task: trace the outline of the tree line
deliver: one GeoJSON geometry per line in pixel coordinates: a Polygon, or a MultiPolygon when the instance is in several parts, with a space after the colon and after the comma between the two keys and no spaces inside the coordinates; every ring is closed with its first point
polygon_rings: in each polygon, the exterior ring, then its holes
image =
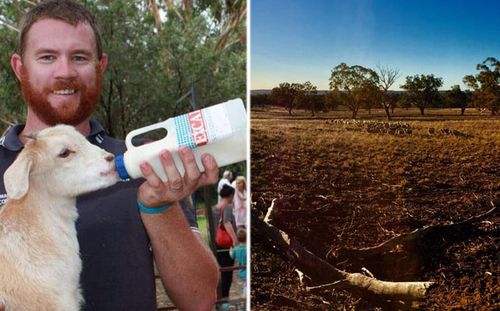
{"type": "Polygon", "coordinates": [[[300,108],[310,110],[313,116],[319,111],[327,111],[334,110],[342,105],[351,111],[352,118],[356,118],[359,110],[364,109],[383,108],[388,119],[391,120],[396,107],[410,108],[417,107],[423,116],[426,108],[439,108],[443,107],[460,108],[463,116],[467,107],[488,109],[492,115],[497,115],[500,104],[500,61],[493,57],[489,57],[476,66],[477,74],[464,76],[463,81],[470,89],[462,91],[459,85],[452,86],[449,90],[440,93],[439,89],[443,84],[443,79],[432,74],[418,74],[411,76],[406,76],[405,83],[399,86],[405,91],[399,92],[389,90],[400,76],[400,71],[396,68],[377,66],[376,70],[358,65],[349,66],[345,63],[341,63],[332,69],[329,81],[329,90],[323,94],[319,94],[316,87],[309,81],[302,83],[292,83],[284,82],[273,88],[270,94],[260,94],[252,95],[252,105],[276,105],[286,108],[291,116],[293,109],[300,108]]]}

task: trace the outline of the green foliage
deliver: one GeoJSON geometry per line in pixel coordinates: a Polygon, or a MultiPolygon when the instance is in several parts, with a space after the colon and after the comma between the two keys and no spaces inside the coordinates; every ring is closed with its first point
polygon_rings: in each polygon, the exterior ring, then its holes
{"type": "Polygon", "coordinates": [[[330,91],[325,93],[324,97],[325,107],[326,110],[335,110],[336,108],[342,104],[343,100],[341,97],[342,93],[339,91],[330,91]]]}
{"type": "Polygon", "coordinates": [[[316,99],[318,99],[318,96],[316,96],[317,92],[317,87],[310,82],[311,81],[306,81],[306,82],[302,84],[299,90],[299,94],[295,100],[298,100],[304,108],[309,109],[310,109],[313,116],[315,115],[315,111],[317,111],[320,107],[319,108],[320,102],[316,99]]]}
{"type": "MultiPolygon", "coordinates": [[[[178,19],[176,14],[168,14],[161,21],[161,31],[156,28],[155,20],[147,1],[133,0],[116,1],[100,0],[79,0],[95,14],[100,25],[105,51],[108,55],[108,67],[105,73],[101,100],[95,115],[112,136],[122,138],[132,129],[161,121],[180,113],[187,112],[189,108],[185,103],[176,104],[177,100],[194,86],[198,92],[200,100],[200,108],[238,97],[246,98],[246,48],[245,43],[237,40],[233,43],[216,47],[224,30],[231,40],[245,29],[244,22],[239,25],[237,31],[227,33],[226,22],[232,18],[231,14],[245,5],[245,1],[232,2],[228,4],[224,1],[201,2],[189,10],[178,7],[173,8],[183,12],[178,19]]],[[[4,21],[8,21],[12,25],[16,25],[22,15],[32,4],[27,1],[0,1],[0,39],[2,39],[0,69],[0,111],[7,122],[16,122],[24,119],[24,107],[16,80],[10,67],[9,58],[15,50],[17,33],[5,25],[4,21]]]]}
{"type": "Polygon", "coordinates": [[[474,106],[489,109],[493,115],[498,114],[498,110],[500,106],[500,61],[493,57],[489,57],[475,68],[480,72],[476,75],[466,75],[462,81],[474,91],[472,98],[474,106]]]}
{"type": "Polygon", "coordinates": [[[432,74],[426,75],[421,74],[412,76],[406,76],[406,83],[400,86],[402,88],[408,90],[407,98],[409,102],[417,105],[420,110],[422,115],[424,114],[424,110],[426,107],[430,107],[441,101],[440,96],[438,89],[443,85],[443,79],[436,77],[432,74]]]}
{"type": "Polygon", "coordinates": [[[272,100],[275,105],[285,107],[288,111],[291,116],[292,110],[294,106],[295,100],[299,93],[302,87],[303,86],[297,83],[293,83],[283,82],[279,86],[272,89],[271,96],[272,100]]]}
{"type": "Polygon", "coordinates": [[[447,105],[452,108],[461,108],[462,115],[463,115],[467,106],[468,102],[468,97],[467,93],[461,90],[459,85],[455,85],[451,87],[451,89],[444,94],[444,100],[447,105]]]}
{"type": "Polygon", "coordinates": [[[0,128],[2,132],[6,130],[8,126],[24,119],[25,111],[25,107],[19,89],[17,80],[11,68],[10,61],[10,55],[16,51],[17,45],[17,31],[13,30],[17,28],[17,21],[23,13],[25,9],[28,5],[26,3],[12,0],[0,1],[0,40],[2,43],[0,46],[0,77],[0,128]]]}
{"type": "Polygon", "coordinates": [[[341,93],[337,95],[343,103],[352,113],[352,118],[356,118],[357,113],[360,107],[370,105],[378,89],[379,78],[376,72],[369,68],[357,65],[349,66],[345,63],[341,63],[332,70],[330,79],[330,89],[341,93]]]}
{"type": "Polygon", "coordinates": [[[271,94],[256,94],[251,96],[251,102],[252,106],[268,106],[272,105],[272,103],[271,94]]]}
{"type": "Polygon", "coordinates": [[[311,110],[313,116],[317,110],[321,109],[322,105],[322,100],[317,97],[317,87],[313,85],[309,80],[303,83],[290,83],[286,82],[279,84],[279,86],[272,89],[271,96],[271,100],[275,105],[284,107],[288,110],[290,115],[292,114],[292,108],[302,108],[311,110]]]}

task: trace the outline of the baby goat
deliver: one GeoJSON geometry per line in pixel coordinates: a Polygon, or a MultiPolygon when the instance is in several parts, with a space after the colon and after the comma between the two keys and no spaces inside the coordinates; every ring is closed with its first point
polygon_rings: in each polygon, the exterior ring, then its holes
{"type": "Polygon", "coordinates": [[[75,225],[78,215],[76,207],[76,196],[110,186],[119,181],[114,166],[113,155],[91,144],[71,126],[59,125],[41,131],[37,134],[33,135],[15,161],[5,172],[4,179],[8,200],[4,207],[0,209],[0,310],[57,310],[61,311],[78,310],[83,301],[79,282],[81,263],[75,225]]]}

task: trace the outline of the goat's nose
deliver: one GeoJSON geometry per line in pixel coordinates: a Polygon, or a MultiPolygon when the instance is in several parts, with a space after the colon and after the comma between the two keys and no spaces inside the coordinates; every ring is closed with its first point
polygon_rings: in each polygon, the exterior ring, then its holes
{"type": "Polygon", "coordinates": [[[108,154],[107,156],[106,154],[105,160],[109,162],[113,161],[115,157],[113,154],[108,154]]]}

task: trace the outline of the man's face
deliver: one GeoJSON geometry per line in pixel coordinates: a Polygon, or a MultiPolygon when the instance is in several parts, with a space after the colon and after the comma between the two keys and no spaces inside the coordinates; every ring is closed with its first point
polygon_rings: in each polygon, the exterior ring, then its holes
{"type": "Polygon", "coordinates": [[[85,23],[79,23],[76,27],[59,20],[49,19],[43,19],[34,23],[26,35],[25,52],[17,67],[13,56],[13,67],[21,83],[21,88],[23,96],[29,107],[45,124],[50,125],[61,123],[76,125],[87,119],[93,111],[100,97],[101,86],[103,71],[106,65],[106,57],[98,61],[95,38],[91,26],[85,23]]]}

